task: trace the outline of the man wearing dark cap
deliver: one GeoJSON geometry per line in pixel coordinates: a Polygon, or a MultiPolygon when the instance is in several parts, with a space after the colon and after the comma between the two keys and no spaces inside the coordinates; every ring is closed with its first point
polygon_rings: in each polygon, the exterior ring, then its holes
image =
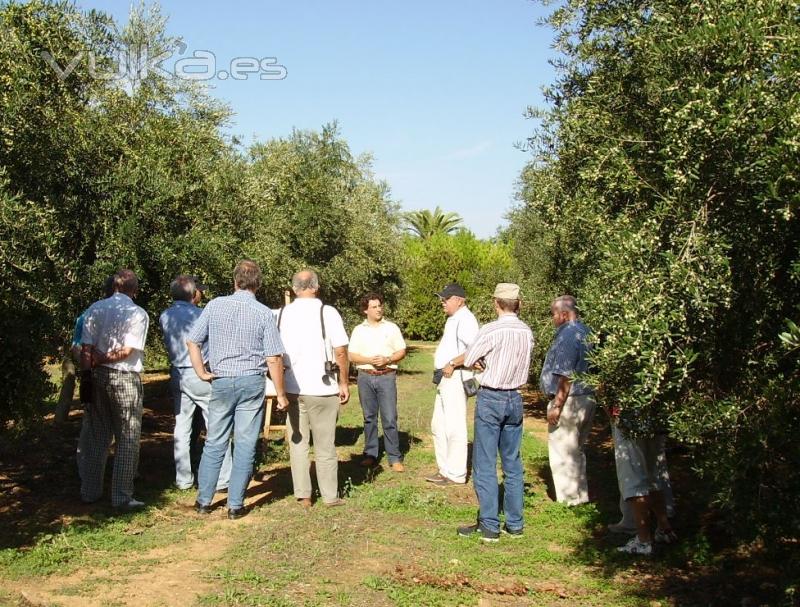
{"type": "Polygon", "coordinates": [[[462,365],[463,355],[478,333],[479,326],[475,317],[466,305],[466,293],[460,285],[451,282],[437,294],[447,318],[442,338],[437,347],[434,358],[435,369],[441,372],[436,395],[431,426],[438,471],[425,479],[441,487],[466,483],[467,445],[466,407],[467,399],[462,382],[473,377],[472,371],[462,365]]]}
{"type": "Polygon", "coordinates": [[[483,326],[461,361],[468,368],[481,361],[484,371],[477,397],[474,424],[473,460],[473,482],[479,505],[478,519],[475,524],[457,528],[460,536],[468,536],[477,533],[483,541],[496,542],[500,533],[499,508],[499,490],[496,467],[498,451],[500,455],[504,479],[504,504],[505,524],[503,530],[512,537],[522,536],[523,525],[523,467],[520,454],[522,434],[523,408],[519,389],[527,383],[531,356],[534,344],[533,331],[516,316],[520,308],[519,287],[512,283],[498,283],[493,295],[497,320],[483,326]]]}

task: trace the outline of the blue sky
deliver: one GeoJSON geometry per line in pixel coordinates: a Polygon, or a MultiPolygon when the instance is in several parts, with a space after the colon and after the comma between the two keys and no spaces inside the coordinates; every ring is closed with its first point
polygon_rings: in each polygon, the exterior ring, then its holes
{"type": "MultiPolygon", "coordinates": [[[[529,156],[514,147],[531,133],[535,124],[522,116],[529,105],[542,105],[541,88],[555,76],[550,65],[552,32],[536,22],[548,9],[531,0],[395,2],[355,0],[278,2],[274,1],[184,2],[163,0],[162,12],[169,17],[168,34],[182,37],[188,48],[186,56],[199,49],[214,52],[217,70],[227,67],[234,57],[273,57],[288,71],[284,80],[262,80],[253,75],[246,80],[211,80],[212,93],[230,105],[235,115],[230,130],[247,143],[289,134],[293,128],[316,129],[335,120],[354,154],[367,152],[373,155],[376,176],[388,182],[394,199],[406,210],[440,207],[461,214],[467,226],[480,237],[493,236],[513,201],[514,183],[529,156]]],[[[108,11],[120,22],[126,22],[130,4],[103,0],[78,0],[80,7],[108,11]]]]}

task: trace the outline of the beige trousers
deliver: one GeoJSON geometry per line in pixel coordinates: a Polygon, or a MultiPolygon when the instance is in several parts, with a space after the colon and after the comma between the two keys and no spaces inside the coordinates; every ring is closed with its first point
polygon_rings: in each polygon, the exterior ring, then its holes
{"type": "Polygon", "coordinates": [[[322,500],[327,503],[333,502],[338,499],[338,459],[335,444],[335,436],[339,407],[339,395],[323,396],[293,395],[289,393],[289,408],[287,418],[287,430],[289,438],[289,451],[294,493],[296,498],[310,498],[312,494],[309,453],[310,449],[310,441],[313,437],[317,479],[322,500]]]}
{"type": "MultiPolygon", "coordinates": [[[[549,426],[548,443],[549,460],[557,501],[571,505],[589,502],[584,447],[590,431],[595,411],[595,398],[591,395],[569,396],[563,405],[558,424],[549,426]]],[[[548,412],[552,406],[553,400],[548,405],[548,412]]]]}

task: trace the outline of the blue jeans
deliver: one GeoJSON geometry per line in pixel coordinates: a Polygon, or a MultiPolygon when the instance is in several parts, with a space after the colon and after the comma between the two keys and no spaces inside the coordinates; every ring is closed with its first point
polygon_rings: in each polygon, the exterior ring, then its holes
{"type": "MultiPolygon", "coordinates": [[[[196,456],[198,437],[193,434],[193,422],[197,408],[201,410],[206,427],[208,427],[208,405],[211,394],[211,383],[199,379],[192,368],[171,368],[170,385],[174,401],[175,422],[174,433],[174,456],[176,472],[176,486],[181,489],[188,489],[192,487],[195,479],[192,468],[192,461],[196,456]]],[[[224,458],[217,486],[217,491],[228,488],[232,462],[231,450],[229,446],[224,458]]]]}
{"type": "Polygon", "coordinates": [[[474,424],[473,459],[473,482],[479,505],[478,521],[484,528],[496,532],[500,531],[499,513],[499,491],[496,466],[498,450],[500,455],[504,479],[504,507],[506,526],[511,530],[523,529],[523,468],[520,452],[522,433],[522,398],[517,390],[491,390],[481,387],[477,396],[474,424]]]}
{"type": "Polygon", "coordinates": [[[397,422],[397,402],[396,373],[375,376],[359,371],[358,376],[358,385],[359,397],[364,417],[364,429],[365,441],[364,454],[377,459],[379,450],[378,429],[378,414],[380,413],[381,424],[383,429],[384,445],[390,465],[403,460],[400,450],[397,422]]]}
{"type": "Polygon", "coordinates": [[[265,378],[261,375],[217,378],[212,383],[212,390],[209,406],[207,436],[199,469],[197,502],[204,506],[211,505],[232,430],[234,435],[233,461],[228,493],[228,507],[232,509],[241,508],[244,503],[245,492],[252,475],[256,445],[263,424],[264,408],[265,378]]]}

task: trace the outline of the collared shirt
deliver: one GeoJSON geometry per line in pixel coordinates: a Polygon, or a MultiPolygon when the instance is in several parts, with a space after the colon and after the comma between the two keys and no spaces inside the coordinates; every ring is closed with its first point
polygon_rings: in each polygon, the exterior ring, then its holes
{"type": "Polygon", "coordinates": [[[434,357],[434,364],[436,369],[441,369],[450,361],[466,351],[469,346],[474,340],[478,333],[479,325],[476,318],[466,306],[462,306],[451,316],[446,321],[442,338],[437,347],[434,357]]]}
{"type": "Polygon", "coordinates": [[[143,354],[149,322],[149,317],[143,309],[135,304],[129,296],[116,292],[113,296],[96,302],[86,311],[81,339],[82,344],[92,346],[101,352],[105,353],[127,347],[133,348],[132,353],[125,359],[112,363],[106,363],[102,365],[114,369],[131,372],[141,372],[143,368],[143,354]]]}
{"type": "MultiPolygon", "coordinates": [[[[159,321],[162,331],[167,352],[172,366],[178,368],[187,368],[192,366],[188,352],[187,342],[192,325],[201,314],[202,310],[191,302],[179,300],[176,301],[160,315],[159,321]]],[[[208,361],[208,342],[203,345],[203,360],[208,361]]]]}
{"type": "Polygon", "coordinates": [[[503,313],[498,319],[483,326],[465,356],[464,366],[472,367],[480,358],[484,358],[486,367],[481,380],[481,385],[491,388],[505,390],[516,389],[526,384],[528,379],[530,361],[534,345],[534,337],[530,328],[513,313],[503,313]]]}
{"type": "MultiPolygon", "coordinates": [[[[587,339],[591,332],[589,328],[579,320],[565,322],[557,328],[555,337],[547,354],[542,369],[540,379],[540,387],[543,393],[549,397],[554,396],[558,391],[559,376],[564,376],[571,380],[576,373],[585,373],[588,369],[587,355],[591,349],[587,339]]],[[[575,396],[593,394],[594,390],[583,382],[573,381],[570,389],[569,396],[575,396]]]]}
{"type": "Polygon", "coordinates": [[[232,295],[215,298],[209,302],[191,328],[188,340],[199,345],[208,344],[209,363],[211,372],[219,377],[237,377],[264,374],[266,367],[266,357],[277,356],[285,352],[272,312],[265,306],[258,302],[251,291],[239,290],[232,295]]]}
{"type": "MultiPolygon", "coordinates": [[[[406,344],[397,325],[382,318],[377,325],[372,325],[366,320],[354,328],[350,338],[349,352],[355,353],[367,358],[378,356],[391,356],[394,352],[406,349],[406,344]]],[[[374,365],[367,363],[357,364],[358,369],[375,369],[374,365]]],[[[397,363],[388,365],[389,368],[397,369],[397,363]]]]}
{"type": "MultiPolygon", "coordinates": [[[[287,393],[311,396],[326,396],[337,394],[339,389],[336,378],[325,374],[325,360],[335,361],[333,349],[348,345],[348,338],[339,312],[331,306],[325,305],[323,311],[325,325],[326,339],[322,339],[322,328],[320,320],[320,309],[324,304],[317,298],[297,298],[280,312],[280,331],[288,356],[284,357],[285,363],[285,384],[287,393]]],[[[341,373],[348,373],[344,368],[341,373]]]]}

